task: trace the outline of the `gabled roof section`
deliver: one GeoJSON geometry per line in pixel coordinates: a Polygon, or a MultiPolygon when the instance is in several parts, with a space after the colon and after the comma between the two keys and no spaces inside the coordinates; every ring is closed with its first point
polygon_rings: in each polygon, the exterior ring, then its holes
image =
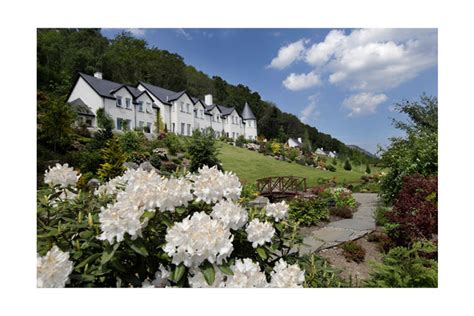
{"type": "Polygon", "coordinates": [[[82,73],[79,73],[79,76],[83,78],[91,87],[94,90],[101,96],[107,98],[114,99],[116,98],[112,95],[112,91],[115,91],[125,85],[111,81],[103,79],[100,79],[93,76],[82,73]]]}
{"type": "Polygon", "coordinates": [[[68,103],[73,109],[77,114],[95,117],[95,115],[91,110],[80,97],[68,103]]]}
{"type": "Polygon", "coordinates": [[[241,115],[244,120],[256,120],[256,118],[250,107],[246,101],[243,109],[242,114],[243,115],[241,115]]]}
{"type": "MultiPolygon", "coordinates": [[[[163,103],[169,105],[170,100],[174,100],[179,93],[169,90],[150,84],[140,81],[139,83],[145,87],[149,92],[157,98],[163,103]]],[[[178,97],[182,95],[186,91],[182,91],[180,95],[178,97]]]]}

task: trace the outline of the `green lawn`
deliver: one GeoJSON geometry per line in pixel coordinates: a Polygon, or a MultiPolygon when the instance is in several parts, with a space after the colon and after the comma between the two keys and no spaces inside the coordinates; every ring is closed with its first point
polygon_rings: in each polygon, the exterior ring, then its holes
{"type": "MultiPolygon", "coordinates": [[[[362,174],[363,176],[365,169],[365,165],[357,166],[353,166],[352,171],[347,171],[343,169],[342,165],[337,165],[337,172],[323,171],[315,168],[300,165],[295,162],[291,163],[284,161],[280,161],[268,156],[246,149],[232,146],[225,143],[219,142],[220,151],[219,158],[221,160],[224,170],[235,172],[243,183],[254,183],[256,179],[272,176],[299,176],[307,178],[307,185],[311,187],[317,184],[317,178],[329,179],[335,177],[338,183],[352,183],[359,182],[362,174]]],[[[378,168],[371,166],[372,172],[378,171],[378,168]]]]}

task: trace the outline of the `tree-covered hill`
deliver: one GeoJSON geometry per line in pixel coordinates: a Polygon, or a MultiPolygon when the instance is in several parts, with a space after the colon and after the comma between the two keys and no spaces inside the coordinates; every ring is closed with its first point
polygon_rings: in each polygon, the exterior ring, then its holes
{"type": "Polygon", "coordinates": [[[154,47],[150,47],[145,40],[136,38],[129,33],[118,34],[114,39],[108,39],[101,34],[100,29],[37,29],[37,77],[38,91],[66,98],[79,72],[92,73],[96,71],[102,71],[105,79],[135,85],[140,80],[175,91],[187,90],[191,95],[202,98],[211,92],[216,103],[236,107],[240,112],[246,100],[258,119],[259,133],[269,139],[278,139],[283,142],[289,137],[304,137],[316,148],[322,147],[326,150],[336,151],[343,156],[362,162],[375,160],[357,150],[352,149],[329,135],[319,132],[316,128],[303,123],[294,115],[280,110],[275,103],[263,100],[257,92],[242,84],[234,85],[228,83],[222,78],[217,76],[211,77],[190,65],[186,65],[183,58],[177,54],[154,47]]]}

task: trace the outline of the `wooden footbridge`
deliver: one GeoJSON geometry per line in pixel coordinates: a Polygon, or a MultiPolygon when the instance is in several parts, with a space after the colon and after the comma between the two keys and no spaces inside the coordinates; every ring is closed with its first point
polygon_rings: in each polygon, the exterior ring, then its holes
{"type": "Polygon", "coordinates": [[[260,193],[260,195],[268,198],[272,201],[295,197],[297,195],[305,192],[307,188],[306,183],[306,178],[302,177],[290,176],[283,176],[281,177],[270,177],[259,179],[256,181],[257,189],[260,193]]]}

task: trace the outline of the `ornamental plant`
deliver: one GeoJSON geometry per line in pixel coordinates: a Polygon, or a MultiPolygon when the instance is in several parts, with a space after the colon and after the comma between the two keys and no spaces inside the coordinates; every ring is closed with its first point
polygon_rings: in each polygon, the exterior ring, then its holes
{"type": "Polygon", "coordinates": [[[301,241],[297,223],[288,218],[288,207],[285,203],[271,204],[262,209],[246,208],[239,204],[242,187],[237,177],[232,173],[219,171],[216,167],[203,167],[193,174],[175,174],[165,177],[152,171],[130,169],[102,184],[93,192],[76,189],[80,174],[71,167],[58,165],[45,171],[46,186],[38,192],[37,230],[38,268],[38,287],[279,287],[303,287],[305,280],[305,271],[300,266],[297,249],[301,241]]]}

